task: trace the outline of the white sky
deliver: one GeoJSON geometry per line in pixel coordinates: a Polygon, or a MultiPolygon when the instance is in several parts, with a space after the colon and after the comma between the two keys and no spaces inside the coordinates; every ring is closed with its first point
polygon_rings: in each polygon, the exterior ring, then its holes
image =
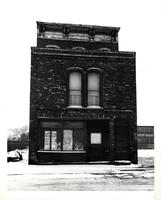
{"type": "Polygon", "coordinates": [[[36,46],[36,39],[37,35],[36,30],[36,21],[68,23],[87,24],[110,26],[116,26],[121,27],[119,34],[119,47],[120,51],[136,51],[137,85],[137,99],[138,121],[138,125],[155,125],[155,119],[158,108],[159,99],[158,98],[159,89],[158,85],[160,80],[160,43],[161,39],[160,16],[160,12],[161,2],[156,0],[98,0],[100,1],[92,0],[78,0],[61,0],[57,1],[51,0],[41,0],[25,1],[19,0],[9,1],[5,0],[1,6],[3,17],[1,17],[1,37],[3,48],[3,56],[2,58],[3,64],[1,68],[3,72],[1,75],[1,84],[4,94],[1,99],[2,103],[3,117],[7,121],[4,125],[9,128],[20,127],[29,123],[29,98],[30,76],[30,46],[36,46]]]}

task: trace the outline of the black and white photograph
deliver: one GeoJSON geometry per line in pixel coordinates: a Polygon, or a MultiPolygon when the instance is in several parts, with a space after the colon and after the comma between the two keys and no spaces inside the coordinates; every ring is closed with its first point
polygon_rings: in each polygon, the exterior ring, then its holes
{"type": "Polygon", "coordinates": [[[161,154],[160,139],[160,84],[160,59],[161,29],[160,25],[161,5],[161,0],[122,0],[78,1],[70,0],[22,1],[18,0],[12,1],[8,0],[2,2],[2,22],[1,26],[2,52],[1,81],[2,93],[1,100],[2,122],[0,152],[1,156],[0,189],[0,199],[4,200],[35,199],[72,200],[76,199],[93,200],[97,199],[124,200],[134,199],[143,200],[160,200],[161,154]]]}

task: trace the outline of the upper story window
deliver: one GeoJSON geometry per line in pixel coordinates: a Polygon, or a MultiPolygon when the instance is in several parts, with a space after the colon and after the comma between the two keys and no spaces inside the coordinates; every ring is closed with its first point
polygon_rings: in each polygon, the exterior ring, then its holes
{"type": "Polygon", "coordinates": [[[81,73],[79,72],[70,72],[69,77],[69,106],[81,106],[81,91],[82,83],[81,79],[82,81],[81,73]]]}
{"type": "Polygon", "coordinates": [[[100,74],[96,72],[90,72],[88,75],[88,106],[100,106],[100,74]]]}
{"type": "Polygon", "coordinates": [[[68,87],[67,92],[68,90],[67,99],[67,105],[72,108],[80,108],[84,107],[93,108],[101,108],[103,103],[102,99],[103,93],[102,86],[103,84],[102,71],[101,69],[92,67],[93,68],[88,68],[87,71],[83,71],[82,68],[76,67],[72,67],[67,69],[68,75],[68,87]]]}

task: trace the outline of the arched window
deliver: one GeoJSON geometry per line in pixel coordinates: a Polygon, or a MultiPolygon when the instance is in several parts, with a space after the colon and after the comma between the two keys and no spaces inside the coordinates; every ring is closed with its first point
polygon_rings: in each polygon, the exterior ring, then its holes
{"type": "Polygon", "coordinates": [[[75,46],[71,48],[73,49],[71,50],[75,50],[84,51],[87,49],[85,47],[79,46],[75,46]]]}
{"type": "Polygon", "coordinates": [[[90,72],[88,75],[88,106],[100,106],[100,74],[96,72],[90,72]]]}
{"type": "Polygon", "coordinates": [[[79,72],[70,72],[69,77],[69,106],[81,106],[81,91],[82,83],[81,79],[82,81],[81,73],[79,72]]]}
{"type": "Polygon", "coordinates": [[[97,50],[102,51],[110,52],[111,50],[111,49],[104,47],[105,48],[100,48],[97,50]]]}
{"type": "Polygon", "coordinates": [[[46,45],[46,49],[47,48],[60,49],[62,49],[57,45],[46,45]]]}

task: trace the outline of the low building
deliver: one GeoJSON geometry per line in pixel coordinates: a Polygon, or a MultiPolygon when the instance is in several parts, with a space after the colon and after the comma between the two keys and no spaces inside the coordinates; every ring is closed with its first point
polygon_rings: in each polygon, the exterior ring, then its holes
{"type": "Polygon", "coordinates": [[[37,22],[37,47],[31,47],[31,75],[30,108],[29,159],[30,164],[40,163],[71,162],[108,161],[113,162],[116,160],[129,160],[133,163],[137,163],[137,144],[136,89],[135,52],[127,52],[119,51],[118,44],[118,33],[120,28],[116,27],[109,27],[85,25],[64,24],[37,22]]]}
{"type": "Polygon", "coordinates": [[[138,143],[138,149],[154,149],[154,126],[137,126],[137,135],[138,141],[137,139],[138,143]]]}

